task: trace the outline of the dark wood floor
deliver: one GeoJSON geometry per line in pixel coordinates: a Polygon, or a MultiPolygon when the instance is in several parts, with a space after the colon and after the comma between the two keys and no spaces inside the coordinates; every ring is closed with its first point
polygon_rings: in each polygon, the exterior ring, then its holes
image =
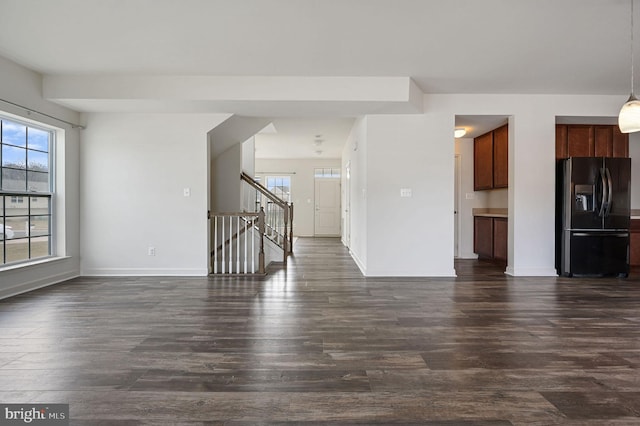
{"type": "Polygon", "coordinates": [[[263,279],[215,278],[82,278],[0,302],[0,402],[69,403],[73,425],[226,425],[283,424],[548,425],[639,425],[640,421],[640,278],[634,274],[628,279],[511,278],[485,262],[461,261],[456,266],[461,276],[456,279],[364,278],[337,239],[300,239],[295,243],[296,254],[287,270],[276,271],[263,279]]]}

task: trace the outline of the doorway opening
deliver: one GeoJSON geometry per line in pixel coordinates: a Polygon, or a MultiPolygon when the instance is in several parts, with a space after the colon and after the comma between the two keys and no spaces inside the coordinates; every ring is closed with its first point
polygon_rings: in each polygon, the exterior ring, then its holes
{"type": "Polygon", "coordinates": [[[454,169],[454,267],[458,276],[471,271],[467,264],[472,261],[485,268],[493,269],[497,273],[504,273],[508,262],[508,217],[509,195],[508,171],[510,167],[508,154],[510,142],[509,116],[501,115],[456,115],[455,120],[455,130],[464,129],[466,133],[462,136],[454,139],[455,148],[454,169]]]}

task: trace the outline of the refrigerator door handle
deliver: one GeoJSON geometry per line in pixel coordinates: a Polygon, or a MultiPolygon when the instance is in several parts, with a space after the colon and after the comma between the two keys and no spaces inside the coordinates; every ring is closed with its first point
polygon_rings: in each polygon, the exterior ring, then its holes
{"type": "Polygon", "coordinates": [[[599,237],[603,236],[610,237],[627,237],[630,235],[629,234],[625,232],[615,233],[610,233],[602,234],[591,232],[574,232],[570,235],[576,237],[599,237]]]}
{"type": "Polygon", "coordinates": [[[599,172],[600,177],[602,186],[602,194],[600,202],[600,208],[598,214],[599,217],[604,217],[607,207],[607,201],[609,198],[608,189],[610,188],[608,187],[604,168],[601,168],[599,172]]]}
{"type": "Polygon", "coordinates": [[[608,194],[607,205],[605,213],[605,217],[609,216],[611,209],[612,205],[613,191],[613,185],[611,176],[610,172],[608,168],[605,168],[606,175],[608,187],[608,194]]]}

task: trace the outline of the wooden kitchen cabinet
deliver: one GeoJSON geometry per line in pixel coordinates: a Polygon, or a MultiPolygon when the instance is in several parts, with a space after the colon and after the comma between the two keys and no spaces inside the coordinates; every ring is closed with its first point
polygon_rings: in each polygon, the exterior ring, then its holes
{"type": "Polygon", "coordinates": [[[493,217],[488,217],[474,216],[474,252],[481,258],[493,258],[493,217]]]}
{"type": "Polygon", "coordinates": [[[508,219],[503,217],[478,216],[474,216],[474,251],[480,258],[497,260],[505,263],[507,259],[508,235],[508,219]]]}
{"type": "Polygon", "coordinates": [[[489,132],[474,139],[474,190],[485,190],[493,188],[493,133],[489,132]]]}
{"type": "Polygon", "coordinates": [[[599,157],[613,157],[613,132],[611,126],[594,126],[594,156],[599,157]]]}
{"type": "Polygon", "coordinates": [[[632,219],[630,222],[630,231],[629,254],[629,264],[636,267],[640,266],[640,219],[632,219]]]}
{"type": "Polygon", "coordinates": [[[570,125],[567,130],[567,147],[568,157],[594,157],[594,147],[595,143],[594,136],[594,127],[589,125],[570,125]]]}
{"type": "Polygon", "coordinates": [[[556,125],[556,159],[562,159],[572,157],[607,157],[624,158],[628,157],[628,135],[621,133],[617,125],[556,125]]]}
{"type": "Polygon", "coordinates": [[[612,144],[613,145],[612,150],[613,154],[611,155],[615,158],[629,158],[629,135],[621,132],[618,126],[613,126],[612,133],[613,133],[612,144]]]}
{"type": "Polygon", "coordinates": [[[508,232],[508,220],[505,218],[493,218],[493,258],[498,260],[507,261],[507,250],[508,240],[507,236],[508,232]]]}
{"type": "Polygon", "coordinates": [[[493,131],[493,188],[508,188],[508,125],[501,126],[503,127],[498,128],[493,131]]]}
{"type": "Polygon", "coordinates": [[[556,125],[556,159],[561,159],[568,158],[567,134],[568,130],[568,125],[556,125]]]}
{"type": "Polygon", "coordinates": [[[508,187],[508,124],[493,130],[474,139],[474,191],[487,190],[508,187]]]}

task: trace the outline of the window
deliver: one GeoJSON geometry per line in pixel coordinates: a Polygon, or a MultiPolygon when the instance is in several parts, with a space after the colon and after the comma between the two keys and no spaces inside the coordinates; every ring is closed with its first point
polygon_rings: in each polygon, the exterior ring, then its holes
{"type": "Polygon", "coordinates": [[[291,180],[290,176],[266,176],[265,179],[267,189],[273,193],[281,199],[286,202],[291,202],[291,180]]]}
{"type": "Polygon", "coordinates": [[[340,178],[341,176],[341,170],[338,168],[316,168],[315,171],[314,177],[317,178],[340,178]]]}
{"type": "Polygon", "coordinates": [[[12,119],[6,118],[0,115],[0,265],[51,256],[51,215],[52,181],[51,176],[52,152],[54,136],[52,131],[12,119]]]}

